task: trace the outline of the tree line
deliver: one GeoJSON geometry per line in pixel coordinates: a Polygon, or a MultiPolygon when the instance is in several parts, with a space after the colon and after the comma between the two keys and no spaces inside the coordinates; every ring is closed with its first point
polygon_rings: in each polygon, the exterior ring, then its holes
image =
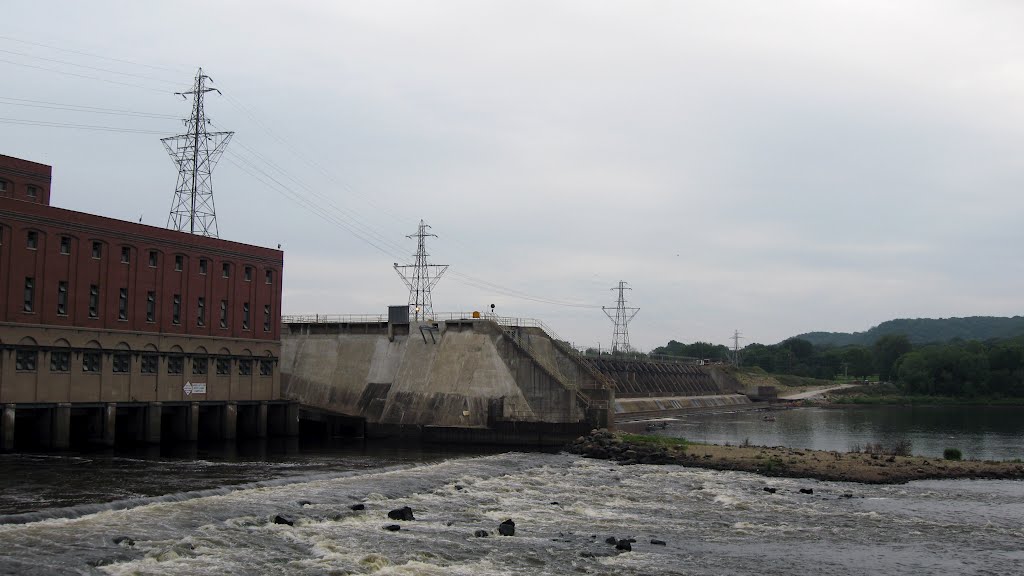
{"type": "MultiPolygon", "coordinates": [[[[1024,397],[1024,337],[978,341],[955,340],[944,343],[914,345],[905,334],[880,336],[872,345],[819,346],[799,337],[790,338],[778,344],[768,345],[751,343],[739,351],[739,366],[758,367],[767,372],[831,380],[841,376],[862,380],[873,379],[897,384],[905,394],[968,397],[1024,397]]],[[[708,359],[713,362],[733,362],[733,352],[725,346],[706,343],[683,344],[674,340],[654,350],[650,354],[708,359]]]]}

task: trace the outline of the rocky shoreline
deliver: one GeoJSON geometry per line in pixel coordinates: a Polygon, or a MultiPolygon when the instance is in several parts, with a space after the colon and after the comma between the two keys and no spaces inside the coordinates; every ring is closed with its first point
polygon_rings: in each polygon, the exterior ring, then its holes
{"type": "Polygon", "coordinates": [[[743,446],[724,446],[686,443],[682,441],[675,444],[667,437],[624,435],[603,430],[593,430],[590,435],[578,438],[566,448],[568,452],[591,458],[612,460],[627,464],[671,464],[720,470],[746,471],[773,477],[811,478],[822,480],[855,482],[871,484],[899,484],[914,480],[967,478],[980,479],[1009,479],[1024,480],[1024,462],[957,461],[923,457],[803,450],[778,447],[743,446]]]}

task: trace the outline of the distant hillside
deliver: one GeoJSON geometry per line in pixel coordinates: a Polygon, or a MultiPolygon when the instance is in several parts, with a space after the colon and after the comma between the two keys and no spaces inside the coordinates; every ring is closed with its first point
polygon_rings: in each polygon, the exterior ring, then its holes
{"type": "Polygon", "coordinates": [[[841,346],[852,345],[870,346],[880,337],[889,334],[905,334],[913,344],[939,343],[957,339],[982,341],[995,338],[1011,338],[1024,335],[1024,317],[1016,316],[1012,318],[977,316],[973,317],[938,319],[897,319],[884,322],[864,332],[847,333],[817,332],[802,334],[796,337],[809,341],[815,345],[841,346]]]}

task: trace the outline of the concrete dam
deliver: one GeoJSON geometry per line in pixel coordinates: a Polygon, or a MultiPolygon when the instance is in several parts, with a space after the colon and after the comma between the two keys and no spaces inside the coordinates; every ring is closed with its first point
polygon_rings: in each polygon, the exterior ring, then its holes
{"type": "Polygon", "coordinates": [[[282,397],[299,403],[301,418],[306,428],[319,426],[326,434],[362,435],[368,437],[418,437],[427,441],[556,444],[594,428],[614,426],[615,422],[671,415],[718,407],[743,408],[750,400],[738,393],[740,385],[721,369],[666,363],[584,357],[569,345],[551,336],[551,331],[537,321],[501,318],[456,318],[420,325],[406,321],[376,317],[287,318],[282,329],[281,370],[282,397]]]}

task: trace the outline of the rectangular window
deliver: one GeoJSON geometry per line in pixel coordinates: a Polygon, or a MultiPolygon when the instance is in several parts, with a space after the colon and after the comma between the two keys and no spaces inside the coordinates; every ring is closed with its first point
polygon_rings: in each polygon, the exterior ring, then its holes
{"type": "Polygon", "coordinates": [[[69,255],[71,248],[71,241],[70,237],[66,236],[60,236],[60,254],[65,255],[69,255]]]}
{"type": "Polygon", "coordinates": [[[27,193],[28,197],[32,199],[36,199],[38,195],[38,189],[36,186],[30,185],[27,188],[27,193]]]}
{"type": "Polygon", "coordinates": [[[208,366],[208,359],[204,357],[200,358],[193,358],[192,365],[192,375],[203,375],[207,374],[208,366]]]}
{"type": "Polygon", "coordinates": [[[259,370],[261,376],[272,376],[273,372],[273,361],[261,359],[259,362],[259,370]]]}
{"type": "Polygon", "coordinates": [[[269,304],[264,306],[264,319],[263,326],[264,332],[271,332],[271,308],[269,304]]]}
{"type": "Polygon", "coordinates": [[[197,326],[205,326],[205,297],[199,297],[197,303],[197,326]]]}
{"type": "Polygon", "coordinates": [[[35,350],[18,350],[16,353],[15,367],[17,371],[35,371],[36,369],[38,352],[35,350]]]}
{"type": "Polygon", "coordinates": [[[228,263],[223,263],[222,266],[222,277],[224,278],[228,278],[230,274],[230,264],[228,263]]]}
{"type": "Polygon", "coordinates": [[[249,330],[249,314],[250,310],[248,301],[247,303],[243,303],[243,315],[242,326],[243,330],[249,330]]]}
{"type": "Polygon", "coordinates": [[[141,358],[141,374],[156,374],[158,371],[158,355],[154,354],[144,354],[141,358]]]}
{"type": "Polygon", "coordinates": [[[220,309],[220,328],[227,328],[228,316],[228,300],[221,300],[220,309]]]}
{"type": "Polygon", "coordinates": [[[25,277],[24,304],[23,311],[31,313],[34,309],[34,278],[30,277],[25,277]]]}
{"type": "Polygon", "coordinates": [[[240,359],[238,362],[238,374],[243,376],[247,376],[251,375],[252,367],[252,361],[248,359],[240,359]]]}
{"type": "Polygon", "coordinates": [[[175,258],[175,271],[179,271],[179,272],[183,270],[183,256],[181,255],[176,255],[175,258]]]}
{"type": "Polygon", "coordinates": [[[273,270],[267,270],[265,273],[265,283],[268,284],[273,284],[273,270]]]}
{"type": "Polygon", "coordinates": [[[126,264],[130,263],[130,248],[124,245],[121,249],[121,255],[120,262],[126,264]]]}
{"type": "Polygon", "coordinates": [[[90,285],[89,300],[89,318],[98,318],[99,294],[98,285],[90,285]]]}
{"type": "Polygon", "coordinates": [[[177,375],[183,373],[183,364],[184,364],[182,356],[169,356],[167,362],[167,374],[173,374],[177,375]]]}
{"type": "Polygon", "coordinates": [[[6,192],[7,188],[8,185],[6,181],[0,180],[0,192],[6,192]]]}
{"type": "Polygon", "coordinates": [[[128,303],[128,293],[127,288],[121,288],[119,291],[119,315],[118,313],[119,320],[126,320],[128,313],[127,309],[128,303]]]}
{"type": "Polygon", "coordinates": [[[130,353],[115,353],[113,356],[112,372],[120,374],[127,373],[130,371],[130,353]]]}
{"type": "Polygon", "coordinates": [[[38,233],[35,231],[28,231],[26,239],[26,245],[28,249],[37,249],[38,243],[38,233]]]}
{"type": "Polygon", "coordinates": [[[253,270],[251,266],[245,266],[244,269],[244,281],[249,282],[252,280],[252,272],[253,270]]]}
{"type": "Polygon", "coordinates": [[[207,269],[208,263],[207,259],[203,258],[202,257],[199,261],[199,274],[203,275],[207,274],[207,269]]]}
{"type": "Polygon", "coordinates": [[[216,361],[216,375],[226,375],[230,374],[230,366],[231,360],[224,358],[218,358],[216,361]]]}
{"type": "Polygon", "coordinates": [[[147,291],[146,316],[146,322],[154,322],[155,318],[156,300],[154,291],[147,291]]]}
{"type": "Polygon", "coordinates": [[[100,372],[101,366],[101,352],[91,351],[89,352],[82,352],[82,358],[83,362],[82,367],[83,372],[90,373],[96,373],[100,372]]]}
{"type": "Polygon", "coordinates": [[[157,257],[157,251],[153,250],[149,250],[148,265],[151,267],[156,267],[158,258],[157,257]]]}
{"type": "Polygon", "coordinates": [[[173,295],[172,312],[172,323],[176,325],[180,324],[181,300],[181,296],[177,294],[173,295]]]}
{"type": "Polygon", "coordinates": [[[96,259],[100,259],[102,255],[102,242],[93,241],[92,244],[92,258],[96,259]]]}
{"type": "Polygon", "coordinates": [[[67,315],[68,285],[67,281],[58,281],[57,304],[57,315],[67,315]]]}
{"type": "Polygon", "coordinates": [[[50,372],[68,372],[70,368],[70,352],[63,350],[55,350],[50,352],[50,372]]]}

